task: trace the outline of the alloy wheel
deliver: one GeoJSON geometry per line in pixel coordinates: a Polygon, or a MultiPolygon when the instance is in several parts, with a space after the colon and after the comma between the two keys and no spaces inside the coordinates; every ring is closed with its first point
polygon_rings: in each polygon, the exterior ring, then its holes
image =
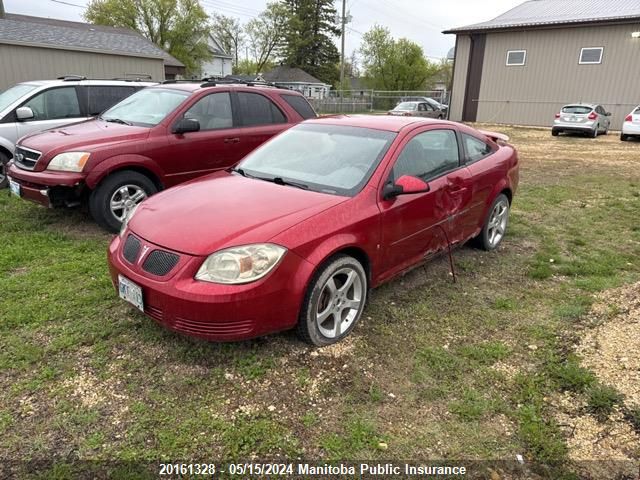
{"type": "Polygon", "coordinates": [[[498,245],[504,236],[507,226],[509,206],[507,200],[503,198],[496,203],[489,218],[487,233],[488,242],[491,248],[492,248],[498,245]]]}
{"type": "Polygon", "coordinates": [[[113,193],[110,199],[110,209],[113,216],[120,222],[122,222],[130,210],[133,208],[143,200],[147,198],[147,194],[143,188],[137,185],[128,184],[120,187],[113,193]]]}
{"type": "Polygon", "coordinates": [[[349,267],[343,267],[332,274],[322,288],[315,310],[315,318],[318,329],[326,338],[337,338],[350,328],[356,319],[365,299],[363,283],[357,271],[349,267]]]}

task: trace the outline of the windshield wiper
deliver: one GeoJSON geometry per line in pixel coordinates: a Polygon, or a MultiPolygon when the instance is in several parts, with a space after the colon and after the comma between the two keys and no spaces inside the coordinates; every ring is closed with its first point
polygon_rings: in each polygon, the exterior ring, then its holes
{"type": "Polygon", "coordinates": [[[228,171],[237,173],[247,178],[253,178],[259,180],[266,181],[274,183],[278,185],[288,186],[292,186],[298,188],[308,190],[309,186],[305,184],[286,180],[281,177],[271,177],[273,178],[266,177],[262,177],[250,174],[244,171],[242,168],[232,167],[228,171]]]}
{"type": "Polygon", "coordinates": [[[281,177],[275,177],[271,179],[263,179],[266,180],[271,181],[276,184],[281,185],[287,186],[291,186],[302,189],[307,190],[309,189],[309,186],[305,184],[291,181],[285,180],[281,177]]]}
{"type": "Polygon", "coordinates": [[[126,121],[118,118],[107,118],[101,117],[101,119],[107,122],[114,123],[131,126],[133,124],[131,123],[126,121]]]}

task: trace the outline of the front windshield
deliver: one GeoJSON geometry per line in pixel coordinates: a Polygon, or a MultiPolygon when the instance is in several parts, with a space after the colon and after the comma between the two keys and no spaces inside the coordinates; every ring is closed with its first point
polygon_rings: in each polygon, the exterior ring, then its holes
{"type": "Polygon", "coordinates": [[[37,85],[23,84],[18,84],[0,93],[0,111],[4,110],[16,101],[31,91],[37,88],[37,85]]]}
{"type": "Polygon", "coordinates": [[[115,121],[142,126],[155,126],[160,122],[189,96],[188,92],[164,88],[146,88],[128,97],[102,114],[100,118],[107,121],[115,121]]]}
{"type": "Polygon", "coordinates": [[[347,126],[312,124],[301,124],[286,131],[250,154],[237,166],[244,175],[271,180],[278,178],[320,192],[350,196],[355,195],[366,183],[396,135],[392,132],[347,126]]]}
{"type": "Polygon", "coordinates": [[[402,102],[395,107],[396,110],[406,110],[411,111],[416,109],[417,105],[417,103],[409,102],[402,102]]]}

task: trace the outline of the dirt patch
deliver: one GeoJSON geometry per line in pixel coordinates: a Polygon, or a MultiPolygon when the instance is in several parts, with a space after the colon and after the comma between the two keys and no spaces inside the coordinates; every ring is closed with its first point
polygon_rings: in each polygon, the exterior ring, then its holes
{"type": "MultiPolygon", "coordinates": [[[[636,407],[640,405],[640,337],[638,333],[640,325],[640,282],[604,292],[596,296],[596,301],[587,317],[588,324],[596,326],[583,332],[576,351],[580,356],[582,365],[595,373],[601,383],[612,386],[626,397],[624,402],[627,407],[636,407]]],[[[602,422],[586,412],[586,400],[574,394],[566,393],[551,399],[556,419],[567,437],[568,456],[583,478],[600,479],[636,478],[639,466],[637,460],[640,454],[640,437],[626,420],[620,408],[616,408],[606,421],[602,422]]]]}
{"type": "Polygon", "coordinates": [[[637,407],[640,405],[640,282],[625,287],[605,292],[598,296],[598,300],[592,309],[590,320],[602,324],[594,329],[587,331],[577,349],[577,353],[581,356],[583,365],[593,371],[601,382],[612,386],[625,395],[625,405],[637,407]]]}

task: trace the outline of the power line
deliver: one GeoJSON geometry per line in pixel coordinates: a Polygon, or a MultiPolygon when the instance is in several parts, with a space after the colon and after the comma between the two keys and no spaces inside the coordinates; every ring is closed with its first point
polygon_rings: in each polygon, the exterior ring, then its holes
{"type": "Polygon", "coordinates": [[[64,5],[71,6],[83,9],[86,9],[86,6],[72,3],[60,0],[49,0],[55,3],[63,4],[64,5]]]}

